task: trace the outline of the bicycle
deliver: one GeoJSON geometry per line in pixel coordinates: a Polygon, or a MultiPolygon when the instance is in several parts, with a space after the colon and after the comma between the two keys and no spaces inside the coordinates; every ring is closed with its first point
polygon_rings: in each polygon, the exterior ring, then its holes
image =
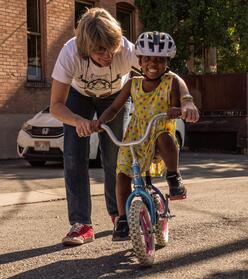
{"type": "Polygon", "coordinates": [[[128,146],[130,147],[133,159],[132,167],[133,177],[133,190],[126,202],[126,212],[129,228],[129,232],[134,252],[139,262],[143,265],[148,266],[153,264],[155,256],[155,243],[154,234],[156,239],[157,245],[163,247],[167,244],[169,235],[169,228],[168,221],[172,216],[169,209],[169,195],[163,195],[158,188],[153,185],[149,173],[146,173],[145,179],[141,176],[140,167],[133,146],[142,143],[147,137],[150,132],[152,125],[159,119],[168,117],[166,113],[161,113],[154,116],[149,122],[144,136],[139,140],[127,143],[119,141],[108,126],[104,124],[100,125],[102,129],[107,132],[112,141],[118,146],[128,146]]]}

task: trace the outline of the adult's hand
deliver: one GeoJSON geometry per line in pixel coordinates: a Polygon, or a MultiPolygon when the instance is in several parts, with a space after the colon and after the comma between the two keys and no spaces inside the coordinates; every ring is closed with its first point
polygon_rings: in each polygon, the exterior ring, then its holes
{"type": "Polygon", "coordinates": [[[193,123],[198,121],[199,119],[199,113],[197,108],[193,102],[191,101],[186,101],[181,104],[181,109],[182,113],[181,118],[187,122],[193,122],[193,123]]]}
{"type": "Polygon", "coordinates": [[[93,131],[92,126],[92,121],[85,119],[81,117],[77,117],[75,120],[75,125],[76,131],[79,137],[85,137],[90,136],[93,131]]]}

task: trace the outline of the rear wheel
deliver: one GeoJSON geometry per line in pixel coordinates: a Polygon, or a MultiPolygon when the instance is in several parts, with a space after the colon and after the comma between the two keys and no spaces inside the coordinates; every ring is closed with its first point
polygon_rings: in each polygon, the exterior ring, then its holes
{"type": "Polygon", "coordinates": [[[154,239],[153,228],[149,211],[144,203],[140,200],[134,200],[131,205],[129,212],[128,219],[130,236],[135,254],[141,264],[147,266],[153,264],[155,255],[155,244],[154,239]]]}
{"type": "Polygon", "coordinates": [[[45,165],[46,161],[28,161],[31,166],[36,167],[41,167],[45,165]]]}
{"type": "Polygon", "coordinates": [[[168,243],[169,235],[169,227],[168,218],[165,218],[166,210],[165,204],[164,203],[161,197],[157,194],[155,194],[154,197],[154,202],[156,207],[158,218],[158,220],[155,229],[155,233],[156,241],[158,245],[163,247],[168,243]]]}

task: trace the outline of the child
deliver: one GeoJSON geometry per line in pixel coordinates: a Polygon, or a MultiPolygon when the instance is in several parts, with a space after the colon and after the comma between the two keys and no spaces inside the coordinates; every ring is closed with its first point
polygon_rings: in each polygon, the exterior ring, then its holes
{"type": "MultiPolygon", "coordinates": [[[[131,95],[134,105],[134,109],[131,120],[127,128],[124,138],[126,142],[138,140],[143,136],[148,123],[153,116],[162,112],[166,112],[170,118],[175,118],[181,115],[176,107],[180,107],[180,102],[189,101],[193,101],[191,95],[188,94],[180,99],[180,92],[179,87],[183,81],[175,74],[168,70],[168,61],[176,55],[176,47],[172,37],[168,34],[160,32],[145,32],[140,35],[135,45],[136,54],[143,72],[143,77],[134,77],[128,81],[122,89],[120,94],[109,108],[105,110],[99,119],[92,122],[93,129],[98,132],[102,123],[108,122],[116,116],[130,95],[131,95]]],[[[149,170],[156,151],[164,161],[167,168],[166,178],[169,186],[170,196],[171,200],[186,198],[186,189],[183,184],[178,165],[179,157],[179,151],[175,136],[175,119],[162,119],[157,122],[156,127],[153,127],[147,139],[140,145],[134,146],[142,172],[149,170]]],[[[113,241],[127,240],[129,232],[125,210],[125,204],[128,197],[131,192],[131,188],[132,170],[131,172],[132,158],[129,147],[121,147],[119,150],[116,173],[117,173],[116,188],[116,193],[119,216],[113,234],[113,241]]],[[[197,117],[191,121],[198,121],[197,117]]]]}

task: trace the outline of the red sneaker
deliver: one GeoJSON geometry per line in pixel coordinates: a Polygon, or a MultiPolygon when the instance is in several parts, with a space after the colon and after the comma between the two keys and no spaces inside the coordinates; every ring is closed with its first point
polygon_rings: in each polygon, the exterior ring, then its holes
{"type": "Polygon", "coordinates": [[[86,243],[91,242],[95,239],[93,230],[92,226],[75,223],[72,227],[68,234],[62,239],[62,243],[65,245],[80,245],[86,243]]]}

